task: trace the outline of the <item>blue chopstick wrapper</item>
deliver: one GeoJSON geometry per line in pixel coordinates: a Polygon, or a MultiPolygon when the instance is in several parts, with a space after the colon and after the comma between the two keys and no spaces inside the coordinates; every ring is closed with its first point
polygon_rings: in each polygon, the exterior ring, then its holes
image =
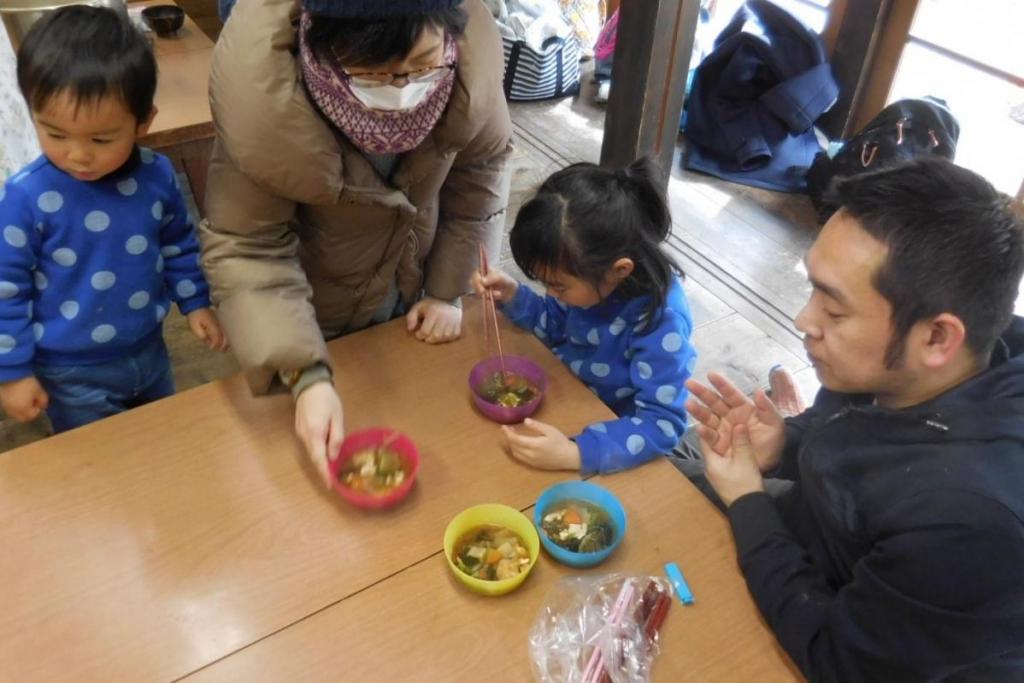
{"type": "Polygon", "coordinates": [[[683,575],[681,570],[675,562],[670,562],[665,565],[665,571],[677,594],[681,602],[685,605],[690,605],[694,604],[694,598],[692,592],[683,575]]]}

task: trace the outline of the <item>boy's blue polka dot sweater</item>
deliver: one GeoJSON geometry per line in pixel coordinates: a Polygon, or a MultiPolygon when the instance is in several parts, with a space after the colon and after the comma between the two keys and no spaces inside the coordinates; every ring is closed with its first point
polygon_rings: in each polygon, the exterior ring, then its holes
{"type": "Polygon", "coordinates": [[[586,309],[568,306],[551,296],[540,296],[521,284],[513,300],[503,306],[504,314],[518,326],[531,330],[607,405],[618,415],[620,419],[591,425],[574,438],[580,450],[582,471],[606,473],[635,466],[668,452],[677,445],[686,427],[685,401],[687,393],[683,383],[691,374],[697,353],[689,342],[692,326],[691,314],[680,280],[673,278],[665,303],[654,317],[653,327],[649,329],[643,313],[650,300],[646,297],[625,300],[613,294],[606,301],[586,309]]]}
{"type": "Polygon", "coordinates": [[[41,156],[7,182],[0,194],[0,383],[31,375],[33,365],[88,365],[108,361],[136,351],[159,335],[172,298],[184,314],[210,305],[208,288],[198,263],[198,242],[169,159],[141,148],[119,170],[94,182],[77,181],[41,156]]]}

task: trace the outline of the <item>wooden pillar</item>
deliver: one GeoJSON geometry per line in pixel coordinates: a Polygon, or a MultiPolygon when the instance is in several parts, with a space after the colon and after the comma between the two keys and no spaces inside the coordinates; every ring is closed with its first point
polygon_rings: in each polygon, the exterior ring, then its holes
{"type": "Polygon", "coordinates": [[[605,121],[601,158],[602,166],[622,167],[644,154],[651,157],[664,169],[666,181],[670,173],[684,95],[684,90],[699,12],[699,0],[626,0],[621,4],[611,86],[605,121]]]}
{"type": "Polygon", "coordinates": [[[875,115],[885,104],[919,0],[858,0],[854,3],[844,3],[831,17],[826,30],[826,40],[834,42],[831,57],[833,71],[840,87],[838,102],[822,119],[823,130],[832,138],[849,137],[875,115]]]}

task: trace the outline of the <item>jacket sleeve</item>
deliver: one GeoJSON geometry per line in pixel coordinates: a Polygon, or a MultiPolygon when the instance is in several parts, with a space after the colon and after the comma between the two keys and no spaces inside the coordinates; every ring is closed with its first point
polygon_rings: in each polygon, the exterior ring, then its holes
{"type": "Polygon", "coordinates": [[[36,254],[40,247],[39,233],[34,229],[34,222],[29,200],[12,183],[8,182],[0,206],[0,223],[3,227],[0,242],[0,384],[32,375],[32,362],[35,351],[35,338],[33,332],[31,306],[35,291],[33,273],[36,263],[36,254]]]}
{"type": "Polygon", "coordinates": [[[567,307],[553,297],[539,295],[520,282],[513,300],[501,306],[503,313],[517,326],[531,331],[549,348],[564,342],[567,316],[567,307]]]}
{"type": "Polygon", "coordinates": [[[304,368],[316,362],[330,365],[325,343],[311,303],[312,291],[298,257],[299,238],[289,226],[295,211],[295,203],[267,192],[238,170],[215,141],[209,172],[207,198],[207,218],[200,226],[203,264],[220,320],[253,390],[260,394],[270,387],[276,371],[304,368]]]}
{"type": "Polygon", "coordinates": [[[619,391],[633,391],[635,414],[610,421],[590,425],[574,438],[580,450],[582,471],[607,473],[639,465],[667,452],[677,445],[686,427],[686,414],[684,403],[688,394],[683,382],[691,375],[697,353],[690,343],[690,322],[680,315],[668,310],[662,317],[657,327],[648,333],[635,336],[630,347],[630,386],[619,391]]]}
{"type": "Polygon", "coordinates": [[[483,243],[489,254],[498,254],[505,221],[511,176],[509,162],[511,155],[511,123],[504,99],[491,108],[489,121],[485,122],[479,135],[457,155],[440,191],[437,235],[426,262],[424,287],[426,295],[444,300],[452,300],[468,292],[470,279],[478,263],[478,244],[483,243]]]}
{"type": "Polygon", "coordinates": [[[736,500],[728,511],[740,564],[752,596],[780,642],[810,681],[883,681],[944,679],[968,664],[983,661],[1018,647],[1024,620],[1024,583],[1019,579],[1024,560],[1021,524],[1008,509],[988,499],[961,491],[931,492],[904,499],[884,520],[867,554],[852,567],[852,581],[836,590],[784,526],[772,499],[765,493],[753,493],[736,500]]]}
{"type": "Polygon", "coordinates": [[[199,264],[199,246],[194,226],[168,159],[162,157],[160,163],[167,173],[167,184],[168,200],[160,204],[162,212],[160,238],[160,253],[163,265],[163,277],[166,289],[183,315],[210,306],[209,289],[199,264]]]}

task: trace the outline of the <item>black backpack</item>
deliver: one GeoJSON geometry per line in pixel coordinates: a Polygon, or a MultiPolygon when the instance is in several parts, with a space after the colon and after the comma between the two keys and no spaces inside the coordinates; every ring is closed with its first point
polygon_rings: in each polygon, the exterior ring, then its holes
{"type": "Polygon", "coordinates": [[[807,190],[822,222],[826,221],[838,207],[831,205],[823,196],[834,179],[848,177],[923,155],[936,155],[950,160],[954,158],[960,126],[942,99],[926,97],[919,99],[903,99],[888,105],[859,132],[850,139],[832,159],[824,152],[818,153],[807,173],[807,190]]]}

